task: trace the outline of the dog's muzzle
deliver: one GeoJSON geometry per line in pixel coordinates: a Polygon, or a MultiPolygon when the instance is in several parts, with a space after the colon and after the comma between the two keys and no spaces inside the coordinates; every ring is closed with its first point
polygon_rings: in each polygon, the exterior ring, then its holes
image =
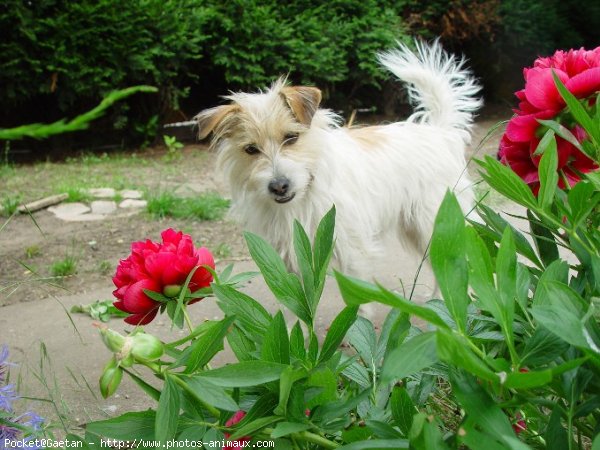
{"type": "Polygon", "coordinates": [[[285,177],[278,177],[270,181],[268,188],[269,192],[274,195],[274,200],[278,203],[286,203],[292,200],[295,196],[294,192],[289,192],[291,182],[285,177]]]}

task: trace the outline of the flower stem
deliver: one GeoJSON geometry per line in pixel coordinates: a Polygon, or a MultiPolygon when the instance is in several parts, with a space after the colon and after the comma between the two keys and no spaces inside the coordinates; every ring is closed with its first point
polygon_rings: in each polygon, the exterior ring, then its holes
{"type": "Polygon", "coordinates": [[[182,307],[182,312],[187,326],[188,326],[190,333],[193,333],[194,329],[194,328],[187,310],[185,303],[182,307]]]}

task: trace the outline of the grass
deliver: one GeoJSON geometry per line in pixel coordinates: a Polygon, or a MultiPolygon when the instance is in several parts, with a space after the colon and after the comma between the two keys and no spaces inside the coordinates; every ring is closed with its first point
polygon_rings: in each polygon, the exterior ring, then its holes
{"type": "Polygon", "coordinates": [[[41,251],[40,247],[36,245],[28,246],[25,250],[25,254],[28,259],[31,259],[37,256],[41,255],[41,251]]]}
{"type": "Polygon", "coordinates": [[[62,259],[53,263],[50,267],[50,273],[55,277],[65,277],[73,275],[77,272],[77,262],[76,258],[71,255],[67,255],[62,259]]]}
{"type": "Polygon", "coordinates": [[[180,219],[193,219],[214,221],[222,219],[226,212],[229,206],[229,200],[222,198],[219,194],[212,192],[204,193],[194,197],[179,197],[170,191],[164,191],[154,195],[150,194],[148,198],[147,211],[155,218],[161,218],[170,217],[180,219]]]}
{"type": "Polygon", "coordinates": [[[2,199],[0,206],[0,211],[1,215],[8,217],[13,215],[21,204],[21,200],[20,196],[7,196],[2,199]]]}
{"type": "Polygon", "coordinates": [[[70,201],[86,201],[81,198],[83,189],[105,187],[117,190],[130,189],[142,190],[155,189],[164,181],[174,183],[192,179],[197,175],[199,169],[206,165],[209,156],[203,151],[188,152],[179,160],[166,164],[162,157],[164,150],[159,153],[155,149],[136,153],[126,152],[103,154],[86,154],[68,159],[62,162],[40,162],[33,164],[0,164],[0,203],[4,197],[12,197],[16,193],[20,193],[24,202],[37,200],[51,195],[69,192],[70,201]],[[41,184],[38,180],[45,180],[41,184]]]}
{"type": "Polygon", "coordinates": [[[98,267],[99,272],[104,275],[107,275],[113,271],[113,264],[106,260],[104,260],[99,262],[98,267]]]}

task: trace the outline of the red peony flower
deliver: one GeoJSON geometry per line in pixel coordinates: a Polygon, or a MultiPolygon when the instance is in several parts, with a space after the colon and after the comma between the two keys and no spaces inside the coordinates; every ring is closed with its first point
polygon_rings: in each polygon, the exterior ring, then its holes
{"type": "MultiPolygon", "coordinates": [[[[249,436],[245,436],[236,440],[227,442],[223,449],[224,450],[230,449],[245,448],[244,443],[249,442],[252,438],[249,436]]],[[[245,416],[246,412],[242,410],[238,410],[225,424],[228,428],[240,422],[245,416]]],[[[232,435],[229,433],[224,433],[225,438],[228,439],[232,435]]]]}
{"type": "Polygon", "coordinates": [[[527,426],[526,422],[520,413],[515,414],[515,421],[512,425],[512,427],[514,431],[517,435],[526,430],[527,426]]]}
{"type": "MultiPolygon", "coordinates": [[[[525,88],[515,93],[520,102],[518,109],[514,109],[515,115],[510,121],[500,143],[499,158],[503,164],[507,165],[528,184],[536,195],[539,189],[538,167],[540,156],[534,154],[544,131],[537,119],[547,119],[562,120],[559,116],[566,106],[555,85],[552,73],[554,71],[569,91],[579,99],[593,101],[592,96],[600,90],[600,47],[590,51],[584,50],[557,51],[552,57],[536,59],[533,67],[524,69],[525,88]]],[[[578,182],[580,178],[577,172],[584,173],[599,169],[595,163],[571,144],[557,136],[558,170],[563,172],[571,186],[578,182]]],[[[587,139],[587,135],[581,127],[566,122],[562,124],[581,142],[587,139]]],[[[566,188],[564,178],[559,178],[559,187],[566,188]]]]}
{"type": "MultiPolygon", "coordinates": [[[[135,325],[144,325],[152,321],[156,315],[161,304],[151,299],[143,291],[148,290],[171,296],[181,288],[189,274],[196,267],[205,265],[215,268],[213,255],[204,247],[198,248],[194,247],[192,238],[188,235],[168,229],[161,233],[162,243],[156,243],[149,240],[132,243],[130,256],[120,261],[112,281],[117,289],[112,293],[118,300],[113,303],[115,307],[132,315],[126,318],[125,322],[135,325]]],[[[203,267],[199,267],[195,272],[188,286],[191,292],[210,285],[213,275],[203,267]]]]}

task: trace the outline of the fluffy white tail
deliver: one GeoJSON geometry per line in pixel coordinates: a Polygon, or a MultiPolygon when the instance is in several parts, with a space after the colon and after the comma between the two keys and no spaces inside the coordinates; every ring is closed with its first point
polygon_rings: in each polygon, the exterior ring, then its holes
{"type": "Polygon", "coordinates": [[[415,113],[407,120],[415,122],[425,122],[444,128],[454,128],[463,132],[463,138],[467,143],[470,139],[470,128],[473,118],[473,112],[482,105],[482,100],[477,95],[480,90],[479,86],[469,70],[464,67],[465,63],[465,58],[459,59],[445,52],[437,40],[430,45],[421,41],[416,41],[416,53],[403,44],[398,42],[398,48],[378,55],[380,63],[408,85],[408,94],[411,101],[415,106],[415,113]]]}

